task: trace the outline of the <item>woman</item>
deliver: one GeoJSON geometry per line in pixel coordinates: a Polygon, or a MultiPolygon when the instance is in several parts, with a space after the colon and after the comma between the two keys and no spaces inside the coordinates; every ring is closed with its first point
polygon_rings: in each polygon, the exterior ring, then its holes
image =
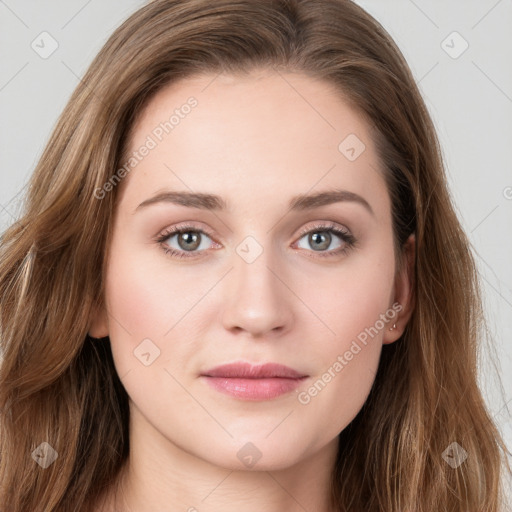
{"type": "Polygon", "coordinates": [[[2,238],[0,273],[2,366],[1,371],[0,501],[6,511],[181,510],[450,511],[499,511],[505,505],[501,485],[508,452],[477,388],[477,353],[482,315],[475,265],[449,196],[437,138],[430,117],[403,57],[381,25],[350,1],[155,0],[131,16],[105,44],[67,105],[32,178],[24,215],[2,238]]]}

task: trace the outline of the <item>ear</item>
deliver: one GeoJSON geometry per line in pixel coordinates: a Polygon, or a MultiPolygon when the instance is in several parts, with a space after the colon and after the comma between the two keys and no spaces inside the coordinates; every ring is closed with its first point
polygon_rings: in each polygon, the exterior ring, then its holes
{"type": "Polygon", "coordinates": [[[397,314],[386,326],[383,338],[383,344],[387,344],[392,343],[401,337],[410,318],[414,309],[414,295],[413,291],[414,277],[415,247],[416,239],[412,233],[402,247],[402,265],[395,277],[394,290],[394,297],[392,301],[394,307],[390,305],[390,309],[393,309],[397,314]]]}
{"type": "Polygon", "coordinates": [[[88,333],[90,337],[98,339],[103,338],[109,335],[109,329],[108,318],[106,309],[103,305],[99,306],[98,305],[93,307],[93,311],[91,316],[88,333]]]}

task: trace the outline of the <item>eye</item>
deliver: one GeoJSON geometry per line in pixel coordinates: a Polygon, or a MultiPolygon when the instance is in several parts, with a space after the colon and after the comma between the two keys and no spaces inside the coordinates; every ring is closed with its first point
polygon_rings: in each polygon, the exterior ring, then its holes
{"type": "MultiPolygon", "coordinates": [[[[347,230],[338,227],[332,223],[322,223],[301,232],[301,237],[298,243],[302,240],[306,238],[306,244],[313,248],[313,252],[318,254],[312,257],[332,257],[341,255],[346,253],[356,245],[356,238],[347,230]],[[340,241],[336,247],[332,248],[331,246],[337,237],[340,241]],[[330,246],[332,250],[326,251],[330,246]]],[[[309,248],[299,245],[299,248],[309,248]]]]}
{"type": "Polygon", "coordinates": [[[169,229],[163,232],[156,240],[161,246],[165,253],[173,257],[182,258],[196,257],[195,253],[204,251],[209,248],[211,244],[203,243],[206,238],[210,238],[209,233],[192,225],[180,225],[169,229]],[[174,239],[175,246],[169,241],[174,239]]]}
{"type": "MultiPolygon", "coordinates": [[[[345,254],[354,247],[357,241],[349,231],[338,227],[332,223],[321,223],[300,232],[300,239],[297,243],[300,249],[309,249],[300,244],[302,240],[306,238],[306,244],[313,248],[311,252],[316,254],[310,257],[332,257],[345,254]],[[331,245],[338,239],[338,244],[333,249],[331,245]]],[[[193,258],[197,257],[211,247],[212,243],[208,243],[207,239],[211,239],[212,234],[196,226],[187,224],[175,226],[166,230],[155,238],[165,253],[175,258],[193,258]]],[[[212,241],[218,247],[222,246],[212,241]]]]}

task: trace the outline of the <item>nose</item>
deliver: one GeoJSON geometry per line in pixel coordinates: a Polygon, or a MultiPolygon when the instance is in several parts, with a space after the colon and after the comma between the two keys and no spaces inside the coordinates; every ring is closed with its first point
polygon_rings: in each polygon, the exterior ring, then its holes
{"type": "Polygon", "coordinates": [[[222,321],[224,328],[235,333],[244,332],[255,338],[266,338],[280,336],[290,329],[293,319],[293,308],[294,294],[287,286],[288,282],[283,268],[266,248],[252,261],[241,252],[233,254],[233,268],[226,277],[227,282],[222,321]]]}

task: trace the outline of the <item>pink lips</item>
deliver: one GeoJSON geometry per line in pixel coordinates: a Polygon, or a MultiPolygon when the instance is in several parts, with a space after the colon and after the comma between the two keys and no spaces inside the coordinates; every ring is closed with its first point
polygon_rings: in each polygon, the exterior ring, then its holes
{"type": "Polygon", "coordinates": [[[243,362],[239,362],[215,367],[203,373],[201,377],[213,388],[220,392],[245,400],[264,400],[271,399],[294,390],[308,376],[300,373],[291,368],[279,364],[269,363],[262,365],[253,365],[243,362]]]}

